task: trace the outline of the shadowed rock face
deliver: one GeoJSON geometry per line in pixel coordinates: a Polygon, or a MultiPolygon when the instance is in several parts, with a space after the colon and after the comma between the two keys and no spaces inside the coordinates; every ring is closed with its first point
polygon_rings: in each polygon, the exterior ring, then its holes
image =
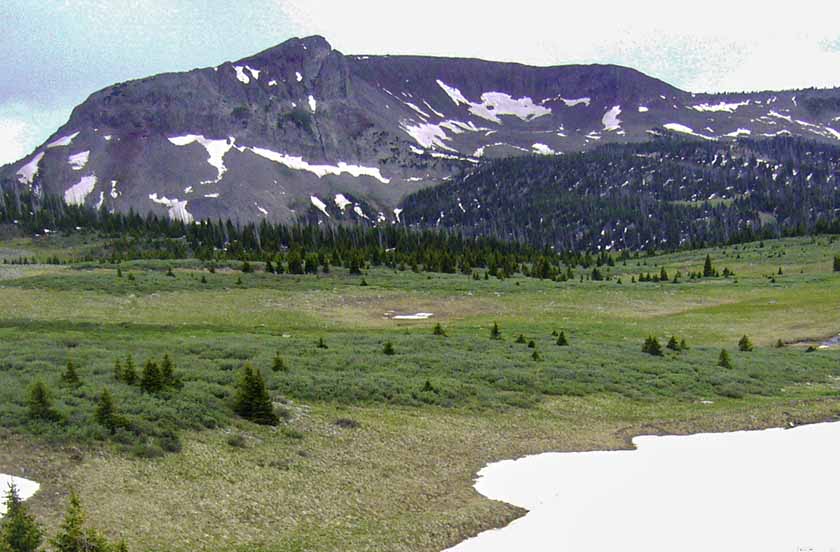
{"type": "Polygon", "coordinates": [[[220,217],[243,221],[265,218],[288,221],[299,216],[366,221],[397,220],[394,209],[405,195],[469,169],[483,158],[579,151],[604,143],[643,141],[653,133],[677,132],[703,139],[731,140],[737,137],[789,134],[840,143],[840,91],[834,90],[718,95],[690,94],[631,69],[614,66],[530,67],[518,64],[410,56],[347,56],[335,50],[321,36],[291,40],[248,58],[218,66],[117,84],[95,93],[73,111],[69,121],[28,157],[0,169],[0,181],[65,195],[66,200],[120,210],[152,211],[187,220],[220,217]]]}

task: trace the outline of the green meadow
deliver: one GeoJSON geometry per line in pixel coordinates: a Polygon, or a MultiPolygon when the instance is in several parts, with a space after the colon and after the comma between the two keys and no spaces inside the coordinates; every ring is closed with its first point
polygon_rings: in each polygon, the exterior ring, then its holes
{"type": "Polygon", "coordinates": [[[0,242],[0,332],[0,472],[29,477],[43,485],[30,504],[51,530],[57,526],[69,488],[78,489],[93,524],[110,536],[125,538],[131,550],[180,551],[205,550],[323,551],[340,550],[442,550],[486,528],[505,524],[522,513],[481,497],[471,487],[475,472],[488,462],[530,453],[628,447],[633,434],[735,430],[821,421],[840,415],[840,352],[818,345],[840,332],[840,274],[831,271],[840,243],[829,237],[788,239],[629,259],[601,269],[606,279],[594,282],[580,266],[568,283],[517,277],[501,279],[370,268],[360,277],[337,267],[327,274],[300,276],[241,271],[238,262],[209,268],[199,261],[127,261],[118,265],[91,261],[65,265],[7,264],[18,258],[96,258],[98,238],[74,236],[0,242]],[[235,383],[245,363],[261,370],[282,423],[275,427],[258,426],[235,416],[232,406],[235,383]],[[114,378],[114,364],[130,356],[140,371],[149,358],[159,362],[165,353],[172,359],[182,386],[150,394],[114,378]],[[28,389],[38,379],[47,385],[60,421],[33,421],[27,407],[28,389]],[[127,423],[113,434],[95,421],[96,399],[106,387],[127,423]],[[701,271],[708,254],[717,270],[734,276],[690,280],[689,273],[701,271]],[[68,360],[77,366],[81,384],[70,386],[61,380],[68,360]],[[642,343],[653,335],[663,347],[662,357],[642,353],[642,343]],[[659,274],[665,268],[668,282],[635,282],[641,274],[659,274]],[[686,351],[664,348],[672,335],[687,343],[686,351]],[[755,346],[751,352],[738,351],[738,340],[746,334],[755,346]],[[427,320],[397,320],[394,315],[433,313],[427,320]],[[717,366],[721,349],[729,351],[732,368],[717,366]],[[495,322],[502,338],[490,339],[495,322]],[[556,344],[561,331],[569,346],[556,344]],[[279,355],[283,369],[272,369],[279,355]],[[438,323],[446,335],[433,334],[438,323]]]}

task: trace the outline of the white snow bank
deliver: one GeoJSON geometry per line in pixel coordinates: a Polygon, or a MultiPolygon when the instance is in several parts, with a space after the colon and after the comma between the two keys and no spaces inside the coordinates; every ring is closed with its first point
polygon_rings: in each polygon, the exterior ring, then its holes
{"type": "Polygon", "coordinates": [[[393,211],[395,218],[398,223],[401,222],[400,217],[400,216],[403,211],[403,209],[398,208],[394,208],[393,211]]]}
{"type": "Polygon", "coordinates": [[[429,318],[433,316],[433,313],[421,312],[414,314],[396,315],[392,316],[392,319],[397,320],[424,320],[429,318]]]}
{"type": "Polygon", "coordinates": [[[317,102],[313,95],[309,95],[308,98],[309,107],[313,113],[316,112],[317,106],[317,102]]]}
{"type": "Polygon", "coordinates": [[[750,136],[752,132],[751,130],[742,128],[740,128],[735,131],[726,134],[727,137],[731,137],[736,138],[742,136],[750,136]]]}
{"type": "Polygon", "coordinates": [[[620,130],[621,121],[618,117],[621,113],[621,107],[617,104],[607,111],[602,118],[602,123],[604,127],[604,131],[615,131],[620,130]]]}
{"type": "Polygon", "coordinates": [[[189,145],[196,142],[203,146],[208,154],[208,164],[217,169],[217,178],[213,181],[208,181],[202,182],[202,184],[213,183],[217,183],[221,180],[227,169],[224,163],[224,156],[235,146],[235,138],[231,137],[227,139],[210,139],[206,138],[202,135],[194,135],[187,135],[167,138],[172,144],[181,147],[189,145]]]}
{"type": "Polygon", "coordinates": [[[347,197],[340,193],[336,194],[334,200],[339,210],[343,212],[347,206],[352,204],[352,202],[346,198],[347,197]]]}
{"type": "Polygon", "coordinates": [[[679,123],[669,123],[662,125],[665,129],[698,137],[708,140],[715,140],[715,138],[700,134],[696,132],[691,128],[687,126],[683,125],[679,123]]]}
{"type": "Polygon", "coordinates": [[[171,220],[179,220],[186,223],[193,222],[194,218],[187,210],[188,201],[186,200],[170,199],[165,196],[158,197],[158,193],[154,193],[147,196],[154,202],[168,207],[168,215],[171,220]]]}
{"type": "Polygon", "coordinates": [[[591,103],[591,98],[585,97],[570,99],[565,98],[561,95],[550,98],[543,99],[540,103],[544,105],[550,102],[562,101],[566,107],[574,107],[578,105],[584,105],[588,107],[591,103]]]}
{"type": "Polygon", "coordinates": [[[65,190],[64,197],[66,204],[79,205],[84,205],[86,198],[93,190],[97,181],[96,175],[83,176],[78,183],[65,190]]]}
{"type": "Polygon", "coordinates": [[[330,216],[326,209],[326,204],[316,196],[312,195],[310,198],[311,203],[325,215],[330,218],[330,216]]]}
{"type": "Polygon", "coordinates": [[[0,473],[0,517],[6,514],[6,496],[10,484],[14,484],[17,490],[19,496],[22,500],[26,500],[30,498],[37,492],[40,487],[38,483],[29,480],[0,473]]]}
{"type": "Polygon", "coordinates": [[[291,169],[311,172],[319,177],[323,177],[327,175],[340,175],[346,173],[354,177],[366,176],[374,178],[384,184],[390,183],[390,179],[383,177],[379,168],[367,167],[355,165],[350,165],[340,161],[337,166],[331,165],[313,165],[307,162],[301,157],[287,155],[263,148],[255,148],[246,148],[257,155],[283,165],[291,169]]]}
{"type": "Polygon", "coordinates": [[[690,109],[700,112],[725,112],[732,113],[738,109],[738,108],[750,105],[750,100],[734,103],[727,103],[722,101],[719,103],[714,105],[706,103],[690,106],[690,109]]]}
{"type": "Polygon", "coordinates": [[[31,185],[35,177],[39,171],[39,164],[44,156],[44,152],[39,152],[26,164],[20,168],[17,174],[19,183],[22,183],[31,185]]]}
{"type": "Polygon", "coordinates": [[[641,113],[645,113],[649,111],[649,108],[645,106],[638,106],[638,112],[641,113]]]}
{"type": "Polygon", "coordinates": [[[456,105],[467,105],[470,112],[474,115],[498,124],[502,124],[499,116],[504,115],[516,116],[522,120],[527,121],[546,115],[551,114],[551,109],[535,104],[530,97],[514,98],[505,92],[486,92],[481,95],[481,103],[471,102],[464,97],[460,90],[437,79],[437,84],[443,89],[456,105]]]}
{"type": "Polygon", "coordinates": [[[244,84],[249,84],[252,77],[254,80],[258,80],[261,72],[261,70],[257,70],[250,67],[246,65],[247,66],[234,66],[235,73],[238,80],[244,84]],[[250,76],[247,74],[250,73],[250,76]]]}
{"type": "Polygon", "coordinates": [[[47,145],[46,148],[65,147],[71,145],[73,141],[81,132],[76,132],[66,136],[61,137],[47,145]]]}
{"type": "Polygon", "coordinates": [[[530,511],[503,529],[487,531],[452,548],[450,552],[550,551],[601,552],[609,550],[659,552],[706,552],[720,550],[750,550],[766,552],[785,552],[797,550],[826,551],[840,549],[840,533],[837,529],[836,498],[840,493],[836,462],[840,452],[840,423],[826,423],[788,429],[682,436],[645,436],[632,439],[638,450],[542,454],[490,464],[480,471],[474,488],[489,499],[503,501],[530,511]]]}
{"type": "MultiPolygon", "coordinates": [[[[411,124],[409,121],[401,121],[401,128],[420,145],[425,148],[430,148],[434,147],[453,152],[458,153],[457,150],[446,145],[443,141],[449,141],[450,139],[446,132],[447,130],[455,134],[461,134],[465,132],[479,132],[489,130],[489,129],[477,126],[472,122],[464,122],[450,119],[436,124],[426,123],[411,124]]],[[[422,154],[422,151],[417,154],[422,154]]]]}
{"type": "Polygon", "coordinates": [[[68,156],[68,162],[74,171],[78,171],[82,170],[87,164],[89,160],[90,151],[84,151],[79,153],[68,156]]]}
{"type": "Polygon", "coordinates": [[[539,143],[533,143],[532,148],[537,154],[544,155],[553,155],[557,153],[554,150],[545,144],[539,143]]]}
{"type": "Polygon", "coordinates": [[[301,73],[300,72],[296,72],[295,74],[297,82],[301,82],[303,79],[303,77],[301,73]]]}

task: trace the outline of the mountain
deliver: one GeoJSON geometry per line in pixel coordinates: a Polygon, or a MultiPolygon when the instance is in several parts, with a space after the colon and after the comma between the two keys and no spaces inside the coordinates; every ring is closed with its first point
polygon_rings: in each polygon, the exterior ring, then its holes
{"type": "Polygon", "coordinates": [[[840,145],[840,89],[730,94],[691,94],[629,68],[604,65],[540,67],[466,59],[395,56],[343,55],[318,36],[293,40],[237,62],[182,73],[164,74],[112,86],[95,93],[73,111],[69,121],[27,157],[0,169],[0,183],[62,195],[67,201],[116,210],[152,211],[179,219],[229,218],[240,221],[309,219],[399,222],[402,200],[409,194],[471,172],[482,160],[529,154],[551,155],[589,150],[604,143],[642,143],[654,136],[676,133],[703,141],[733,141],[739,137],[803,136],[840,145]]]}
{"type": "Polygon", "coordinates": [[[495,160],[447,183],[414,193],[403,201],[402,221],[413,227],[453,228],[464,234],[487,236],[573,251],[672,249],[820,232],[840,232],[840,145],[783,136],[758,140],[744,137],[736,141],[693,140],[677,136],[663,136],[644,143],[605,145],[588,152],[548,157],[528,156],[495,160]]]}

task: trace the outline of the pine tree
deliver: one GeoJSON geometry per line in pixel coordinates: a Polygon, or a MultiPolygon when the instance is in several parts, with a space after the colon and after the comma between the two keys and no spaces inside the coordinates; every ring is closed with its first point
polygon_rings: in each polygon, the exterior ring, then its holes
{"type": "Polygon", "coordinates": [[[446,334],[440,323],[436,323],[436,324],[433,329],[433,335],[438,336],[446,336],[446,334]]]}
{"type": "Polygon", "coordinates": [[[515,343],[520,344],[524,344],[526,343],[526,339],[523,334],[520,334],[515,341],[515,343]]]}
{"type": "Polygon", "coordinates": [[[666,346],[669,349],[674,351],[678,351],[680,350],[680,346],[678,341],[677,340],[676,336],[671,336],[666,346]]]}
{"type": "Polygon", "coordinates": [[[559,346],[567,346],[569,345],[564,331],[561,331],[557,339],[556,344],[559,346]]]}
{"type": "Polygon", "coordinates": [[[100,395],[95,411],[95,418],[98,423],[108,429],[112,435],[115,433],[118,425],[118,419],[114,402],[109,390],[105,388],[100,395]]]}
{"type": "Polygon", "coordinates": [[[255,423],[263,425],[276,425],[279,421],[273,410],[273,406],[261,373],[257,370],[252,369],[250,365],[246,364],[237,385],[234,406],[234,410],[238,415],[255,423]]]}
{"type": "Polygon", "coordinates": [[[116,274],[118,278],[122,278],[123,276],[122,272],[120,267],[117,267],[117,271],[116,274]]]}
{"type": "Polygon", "coordinates": [[[385,355],[394,355],[395,351],[393,345],[390,341],[389,341],[384,344],[383,351],[385,355]]]}
{"type": "Polygon", "coordinates": [[[149,393],[156,393],[163,389],[163,380],[161,372],[156,362],[150,359],[146,363],[143,370],[140,381],[140,386],[143,391],[149,393]]]}
{"type": "Polygon", "coordinates": [[[541,356],[539,354],[536,350],[534,350],[531,356],[534,361],[538,361],[541,360],[541,356]]]}
{"type": "Polygon", "coordinates": [[[686,351],[689,349],[686,342],[684,338],[682,339],[681,339],[679,347],[681,351],[686,351]]]}
{"type": "Polygon", "coordinates": [[[26,505],[20,497],[16,485],[11,483],[6,493],[6,515],[0,519],[0,551],[7,552],[35,552],[41,545],[43,538],[43,532],[26,505]]]}
{"type": "Polygon", "coordinates": [[[501,339],[501,333],[498,325],[495,321],[491,329],[490,335],[491,339],[497,340],[501,339]]]}
{"type": "Polygon", "coordinates": [[[72,360],[68,359],[65,371],[62,375],[62,381],[66,384],[72,386],[77,386],[81,383],[75,366],[72,360]]]}
{"type": "Polygon", "coordinates": [[[840,256],[835,256],[833,260],[833,271],[836,272],[840,272],[840,256]]]}
{"type": "Polygon", "coordinates": [[[328,349],[328,347],[325,342],[323,338],[324,337],[320,337],[317,343],[317,348],[322,349],[328,349]]]}
{"type": "Polygon", "coordinates": [[[51,421],[56,421],[59,417],[57,413],[53,408],[48,389],[42,381],[36,381],[30,388],[28,403],[28,410],[31,417],[42,420],[51,421]]]}
{"type": "Polygon", "coordinates": [[[285,363],[279,352],[277,352],[273,360],[272,365],[272,372],[287,372],[288,368],[285,363]]]}
{"type": "Polygon", "coordinates": [[[718,366],[723,368],[730,369],[732,368],[731,360],[728,352],[723,348],[720,353],[718,362],[718,366]]]}
{"type": "Polygon", "coordinates": [[[126,384],[130,385],[134,385],[137,380],[137,376],[133,359],[131,354],[128,354],[126,358],[126,363],[124,368],[122,372],[122,379],[126,384]]]}
{"type": "Polygon", "coordinates": [[[167,268],[166,276],[173,278],[175,278],[175,274],[174,274],[171,266],[167,268]]]}
{"type": "Polygon", "coordinates": [[[780,339],[778,339],[776,343],[776,348],[784,348],[785,346],[784,342],[780,339]]]}
{"type": "Polygon", "coordinates": [[[122,364],[119,358],[116,358],[114,366],[114,377],[115,381],[120,382],[123,380],[123,369],[122,364]]]}
{"type": "Polygon", "coordinates": [[[645,341],[642,348],[642,352],[655,356],[662,356],[663,353],[660,345],[656,337],[650,335],[645,341]]]}
{"type": "Polygon", "coordinates": [[[71,491],[69,505],[58,534],[50,541],[55,552],[109,552],[111,547],[107,540],[100,534],[92,528],[85,528],[85,514],[81,506],[79,498],[75,491],[71,491]]]}
{"type": "Polygon", "coordinates": [[[165,353],[161,363],[160,371],[161,375],[162,388],[169,387],[180,387],[181,383],[178,377],[175,373],[175,366],[168,354],[165,353]]]}
{"type": "Polygon", "coordinates": [[[208,282],[206,277],[203,273],[200,280],[200,282],[203,284],[207,284],[208,282]]]}
{"type": "Polygon", "coordinates": [[[738,345],[740,352],[751,352],[753,349],[753,345],[748,337],[745,335],[739,340],[738,345]]]}
{"type": "Polygon", "coordinates": [[[665,267],[662,267],[660,273],[660,281],[667,282],[669,279],[669,277],[665,267]]]}
{"type": "Polygon", "coordinates": [[[710,277],[714,276],[714,270],[711,259],[708,253],[705,259],[703,273],[703,277],[710,277]]]}
{"type": "Polygon", "coordinates": [[[528,347],[531,348],[535,348],[536,346],[536,344],[534,340],[530,340],[528,343],[528,347]]]}

